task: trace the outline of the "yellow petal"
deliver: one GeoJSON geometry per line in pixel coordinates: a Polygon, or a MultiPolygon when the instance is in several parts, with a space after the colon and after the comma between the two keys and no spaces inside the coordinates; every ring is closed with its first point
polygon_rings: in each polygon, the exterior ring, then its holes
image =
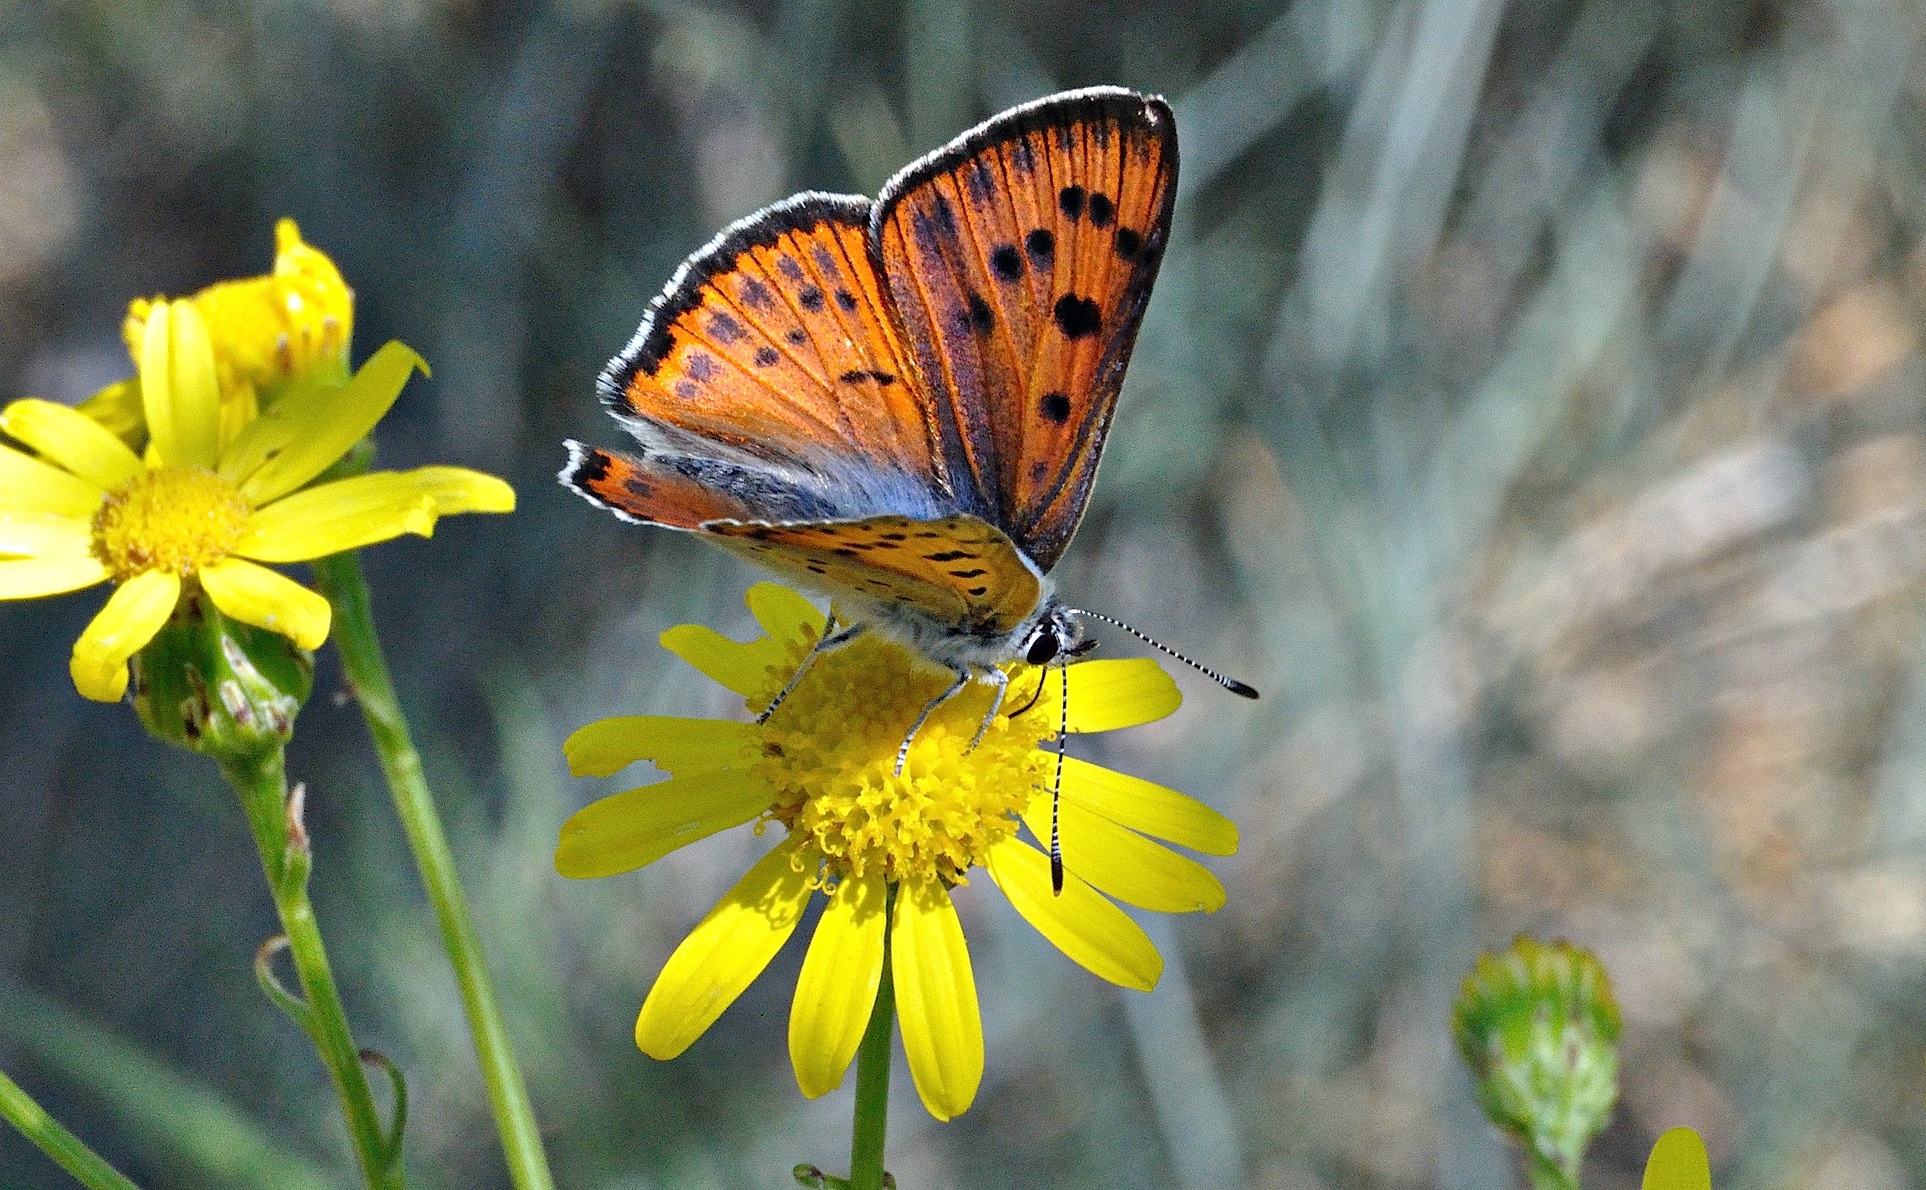
{"type": "Polygon", "coordinates": [[[1122,911],[1079,878],[1067,871],[1061,896],[1053,893],[1047,855],[1012,836],[993,846],[984,865],[1016,910],[1059,950],[1097,976],[1124,987],[1149,992],[1161,976],[1162,958],[1146,934],[1122,911]]]}
{"type": "Polygon", "coordinates": [[[232,552],[265,562],[305,561],[391,539],[406,533],[431,537],[439,510],[433,497],[401,473],[379,472],[334,481],[301,491],[263,507],[256,507],[232,552]]]}
{"type": "Polygon", "coordinates": [[[1235,854],[1240,836],[1233,820],[1183,793],[1069,756],[1064,765],[1062,792],[1066,801],[1075,801],[1114,822],[1144,834],[1208,854],[1225,855],[1235,854]]]}
{"type": "Polygon", "coordinates": [[[98,511],[106,493],[100,486],[12,448],[0,446],[0,507],[28,509],[90,519],[98,511]]]}
{"type": "Polygon", "coordinates": [[[220,397],[213,351],[204,321],[189,301],[158,303],[147,314],[139,363],[143,405],[153,447],[162,465],[215,467],[219,454],[220,397]]]}
{"type": "Polygon", "coordinates": [[[563,744],[572,776],[608,776],[637,761],[649,760],[665,771],[717,769],[753,765],[761,758],[760,736],[753,725],[722,720],[648,716],[628,716],[603,719],[578,728],[563,744]]]}
{"type": "Polygon", "coordinates": [[[755,770],[715,770],[672,779],[603,798],[575,813],[561,828],[555,860],[556,871],[568,878],[594,878],[637,869],[684,845],[751,820],[775,800],[775,792],[755,770]]]}
{"type": "Polygon", "coordinates": [[[141,468],[140,460],[120,439],[92,419],[62,404],[30,398],[13,401],[0,414],[0,430],[35,450],[50,461],[106,490],[116,488],[130,480],[141,468]]]}
{"type": "Polygon", "coordinates": [[[110,577],[107,568],[89,554],[11,559],[0,559],[0,599],[34,598],[64,593],[92,585],[110,577]]]}
{"type": "Polygon", "coordinates": [[[968,1109],[980,1084],[985,1057],[980,1013],[966,941],[948,891],[937,881],[920,881],[900,886],[891,931],[891,965],[905,1051],[917,1090],[927,1110],[938,1120],[949,1120],[968,1109]]]}
{"type": "Polygon", "coordinates": [[[1030,716],[1041,716],[1052,726],[1059,720],[1064,674],[1069,674],[1068,730],[1072,732],[1099,732],[1140,725],[1165,717],[1178,708],[1182,697],[1174,682],[1155,660],[1143,658],[1086,661],[1048,670],[1030,716]]]}
{"type": "Polygon", "coordinates": [[[793,863],[798,841],[791,838],[757,863],[688,936],[668,960],[640,1010],[635,1029],[636,1044],[647,1055],[665,1060],[679,1055],[700,1036],[763,970],[797,926],[809,896],[813,870],[793,863]]]}
{"type": "Polygon", "coordinates": [[[771,668],[779,668],[784,679],[794,670],[797,646],[812,642],[824,623],[824,617],[796,593],[772,583],[760,583],[751,587],[744,600],[769,634],[739,643],[701,625],[679,625],[663,632],[659,642],[717,683],[745,697],[765,692],[771,683],[771,668]]]}
{"type": "Polygon", "coordinates": [[[799,593],[776,583],[764,581],[754,584],[745,592],[745,604],[767,634],[785,641],[807,643],[813,640],[824,624],[824,615],[799,593]]]}
{"type": "Polygon", "coordinates": [[[317,649],[326,640],[331,622],[331,607],[325,598],[284,575],[238,558],[228,558],[199,572],[200,583],[219,610],[233,619],[282,634],[302,649],[317,649]]]}
{"type": "MultiPolygon", "coordinates": [[[[1064,799],[1060,809],[1061,852],[1066,867],[1101,892],[1129,904],[1156,912],[1177,913],[1199,911],[1214,912],[1225,904],[1225,889],[1213,874],[1203,866],[1093,812],[1074,800],[1064,799]]],[[[1052,799],[1046,790],[1033,800],[1023,816],[1033,835],[1048,840],[1052,799]]]]}
{"type": "Polygon", "coordinates": [[[1675,1127],[1659,1137],[1650,1155],[1642,1180],[1642,1190],[1711,1190],[1712,1185],[1707,1152],[1702,1140],[1694,1130],[1688,1127],[1675,1127]]]}
{"type": "Polygon", "coordinates": [[[104,702],[119,701],[128,686],[127,661],[151,641],[170,616],[179,597],[180,579],[165,571],[149,571],[120,584],[77,641],[72,652],[70,671],[78,691],[86,698],[104,702]]]}
{"type": "Polygon", "coordinates": [[[280,398],[249,426],[229,450],[229,465],[221,474],[240,485],[244,496],[259,506],[296,490],[335,463],[385,415],[416,368],[427,374],[427,365],[417,353],[399,342],[390,342],[377,351],[344,386],[304,385],[280,398]]]}
{"type": "Polygon", "coordinates": [[[513,511],[516,505],[515,493],[507,483],[497,477],[462,467],[446,466],[426,466],[398,474],[435,499],[439,515],[445,516],[469,513],[505,513],[513,511]]]}
{"type": "Polygon", "coordinates": [[[886,933],[886,884],[879,871],[863,878],[845,878],[837,887],[820,918],[799,975],[789,1022],[789,1050],[799,1087],[806,1098],[816,1098],[840,1086],[865,1032],[882,977],[886,933]]]}
{"type": "Polygon", "coordinates": [[[0,504],[0,557],[39,558],[68,558],[89,554],[91,547],[91,526],[89,521],[61,514],[9,508],[0,504]]]}
{"type": "Polygon", "coordinates": [[[77,411],[106,429],[130,449],[139,449],[147,436],[139,378],[130,378],[103,388],[77,406],[77,411]]]}

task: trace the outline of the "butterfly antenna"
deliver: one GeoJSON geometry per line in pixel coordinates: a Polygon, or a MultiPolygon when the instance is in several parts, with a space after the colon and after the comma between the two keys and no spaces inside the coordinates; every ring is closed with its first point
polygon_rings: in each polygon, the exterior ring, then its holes
{"type": "Polygon", "coordinates": [[[1259,692],[1249,685],[1204,665],[1163,644],[1132,626],[1114,617],[1102,613],[1078,609],[1069,609],[1073,615],[1089,617],[1122,629],[1142,641],[1203,674],[1230,692],[1249,699],[1255,700],[1259,698],[1259,692]]]}
{"type": "Polygon", "coordinates": [[[1049,848],[1053,894],[1060,896],[1063,889],[1064,879],[1060,840],[1060,797],[1066,745],[1069,701],[1068,694],[1067,668],[1059,667],[1059,672],[1062,676],[1060,729],[1057,739],[1056,771],[1052,791],[1051,835],[1049,848]]]}

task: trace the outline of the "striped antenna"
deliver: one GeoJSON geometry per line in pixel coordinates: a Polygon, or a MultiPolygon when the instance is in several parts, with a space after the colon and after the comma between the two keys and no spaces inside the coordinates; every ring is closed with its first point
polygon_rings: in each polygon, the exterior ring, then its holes
{"type": "Polygon", "coordinates": [[[1068,700],[1067,667],[1059,667],[1061,677],[1061,708],[1060,729],[1057,741],[1056,773],[1052,791],[1052,805],[1050,851],[1051,872],[1054,895],[1061,895],[1064,879],[1060,840],[1059,818],[1061,785],[1067,736],[1068,700]]]}
{"type": "Polygon", "coordinates": [[[1249,685],[1195,661],[1158,641],[1132,626],[1114,617],[1097,612],[1080,609],[1067,609],[1074,615],[1088,617],[1121,628],[1143,642],[1157,649],[1203,674],[1230,692],[1255,701],[1259,697],[1258,691],[1249,685]]]}

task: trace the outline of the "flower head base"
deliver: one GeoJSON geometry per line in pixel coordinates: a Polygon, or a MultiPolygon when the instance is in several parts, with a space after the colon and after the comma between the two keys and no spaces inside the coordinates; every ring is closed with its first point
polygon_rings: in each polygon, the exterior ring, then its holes
{"type": "Polygon", "coordinates": [[[1520,935],[1506,952],[1482,955],[1463,984],[1453,1010],[1452,1031],[1463,1058],[1471,1068],[1486,1116],[1522,1142],[1539,1175],[1565,1178],[1573,1185],[1586,1148],[1607,1123],[1617,1098],[1617,1042],[1621,1021],[1603,965],[1589,952],[1566,942],[1545,944],[1520,935]]]}
{"type": "Polygon", "coordinates": [[[204,467],[192,466],[144,470],[107,495],[92,519],[92,554],[108,568],[115,581],[126,581],[152,569],[185,576],[226,559],[243,536],[252,510],[235,485],[204,467]]]}
{"type": "MultiPolygon", "coordinates": [[[[1037,746],[1054,735],[1067,685],[1071,732],[1107,730],[1161,719],[1179,704],[1175,685],[1152,661],[1086,662],[1045,671],[1018,666],[1009,703],[971,749],[992,692],[972,687],[940,708],[916,735],[900,777],[893,772],[898,747],[915,712],[947,684],[944,675],[899,645],[867,635],[816,657],[804,679],[766,724],[641,716],[603,720],[578,730],[565,745],[574,773],[605,776],[643,758],[670,772],[672,779],[605,798],[574,815],[562,829],[555,865],[567,877],[603,876],[638,868],[689,842],[751,821],[784,826],[789,835],[751,870],[670,957],[637,1017],[636,1042],[651,1057],[672,1058],[688,1047],[758,975],[795,929],[813,892],[828,898],[800,974],[790,1019],[790,1053],[800,1088],[812,1098],[839,1086],[860,1041],[882,978],[892,979],[912,1075],[929,1112],[946,1120],[968,1108],[983,1073],[983,1039],[969,954],[949,892],[976,867],[986,872],[1015,908],[1066,955],[1104,979],[1143,991],[1155,986],[1162,961],[1148,937],[1112,899],[1163,912],[1213,911],[1225,894],[1208,869],[1152,840],[1163,839],[1216,855],[1235,851],[1237,830],[1227,819],[1182,794],[1078,760],[1065,761],[1061,790],[1065,887],[1054,895],[1046,856],[1017,832],[1047,836],[1057,756],[1037,746]]],[[[740,644],[693,624],[668,630],[662,643],[760,710],[785,686],[824,625],[824,617],[794,592],[766,583],[750,589],[747,602],[768,635],[740,644]]]]}
{"type": "MultiPolygon", "coordinates": [[[[993,847],[1017,833],[1019,817],[1050,778],[1051,758],[1037,751],[1037,744],[1055,733],[1048,715],[997,716],[975,749],[969,747],[991,699],[990,689],[975,685],[942,706],[918,734],[900,776],[892,771],[904,728],[902,708],[922,706],[949,684],[947,677],[927,667],[904,663],[902,647],[869,635],[818,657],[805,680],[765,726],[762,774],[777,795],[767,815],[810,843],[828,884],[878,873],[886,880],[962,884],[969,869],[984,864],[993,847]]],[[[785,667],[790,673],[802,659],[799,654],[785,667]]],[[[1019,691],[1011,709],[1028,697],[1019,691]]]]}
{"type": "Polygon", "coordinates": [[[157,738],[219,759],[250,758],[285,743],[292,733],[295,716],[312,692],[313,655],[278,634],[229,619],[201,591],[186,588],[164,628],[131,660],[133,704],[143,724],[157,738]]]}

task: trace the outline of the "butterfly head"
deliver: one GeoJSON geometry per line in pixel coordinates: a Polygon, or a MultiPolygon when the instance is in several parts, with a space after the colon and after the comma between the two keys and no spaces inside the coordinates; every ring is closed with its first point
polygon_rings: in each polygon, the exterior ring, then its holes
{"type": "Polygon", "coordinates": [[[1061,658],[1068,658],[1080,655],[1094,645],[1094,641],[1085,641],[1082,623],[1075,611],[1053,597],[1045,599],[1019,643],[1019,653],[1025,662],[1034,666],[1042,666],[1061,658]]]}

